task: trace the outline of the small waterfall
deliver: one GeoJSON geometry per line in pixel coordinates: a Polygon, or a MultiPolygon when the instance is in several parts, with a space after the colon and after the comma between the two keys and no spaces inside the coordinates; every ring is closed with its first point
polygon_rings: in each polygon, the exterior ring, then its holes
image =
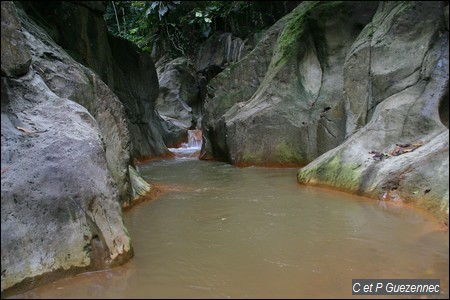
{"type": "Polygon", "coordinates": [[[182,143],[181,147],[177,148],[169,148],[170,151],[174,153],[178,156],[185,157],[193,157],[198,156],[202,145],[202,131],[200,130],[188,130],[188,139],[187,143],[182,143]]]}
{"type": "Polygon", "coordinates": [[[196,148],[200,149],[202,144],[202,131],[200,130],[188,130],[188,143],[182,145],[187,145],[184,147],[191,148],[196,148]]]}

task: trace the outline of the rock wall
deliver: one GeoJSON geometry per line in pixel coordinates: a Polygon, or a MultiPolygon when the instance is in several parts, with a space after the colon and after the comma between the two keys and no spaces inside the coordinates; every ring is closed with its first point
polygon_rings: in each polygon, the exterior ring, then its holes
{"type": "Polygon", "coordinates": [[[251,35],[249,39],[243,40],[239,37],[235,37],[232,33],[221,33],[223,34],[213,36],[206,40],[200,47],[198,53],[194,62],[185,57],[179,57],[173,60],[168,59],[168,56],[163,56],[156,62],[160,88],[160,93],[157,100],[156,109],[163,119],[162,125],[164,129],[163,140],[168,147],[176,147],[187,140],[187,129],[200,129],[203,115],[203,104],[206,97],[206,86],[209,81],[231,64],[237,62],[249,52],[254,46],[254,36],[258,34],[251,35]]]}
{"type": "Polygon", "coordinates": [[[295,164],[305,165],[321,154],[337,146],[344,141],[346,128],[343,89],[344,85],[343,68],[347,52],[361,30],[371,19],[376,9],[376,4],[347,3],[337,2],[304,2],[268,30],[253,51],[237,63],[230,66],[211,81],[208,87],[209,97],[206,102],[203,129],[205,133],[205,142],[202,152],[202,157],[224,159],[234,164],[295,164]]]}
{"type": "Polygon", "coordinates": [[[228,30],[232,31],[213,35],[200,45],[195,60],[191,65],[190,59],[182,57],[170,60],[167,48],[171,46],[160,41],[153,44],[152,56],[158,59],[156,63],[160,86],[160,94],[158,98],[156,108],[163,118],[162,126],[164,131],[163,140],[168,147],[175,147],[186,141],[186,129],[201,128],[203,113],[203,106],[206,96],[206,86],[208,82],[228,66],[240,60],[252,50],[266,28],[273,24],[276,20],[290,12],[299,2],[291,1],[286,1],[281,5],[268,2],[245,4],[239,3],[238,7],[246,7],[245,19],[241,15],[241,11],[230,11],[224,23],[219,17],[215,21],[215,29],[219,32],[228,30]]]}
{"type": "Polygon", "coordinates": [[[217,36],[212,37],[205,41],[200,48],[199,51],[196,62],[196,71],[204,75],[208,82],[219,73],[227,66],[230,64],[238,61],[248,53],[248,45],[241,38],[233,36],[233,33],[224,33],[217,36]]]}
{"type": "Polygon", "coordinates": [[[448,6],[443,2],[320,2],[304,2],[268,30],[254,49],[238,62],[229,66],[209,82],[203,120],[204,141],[201,158],[225,160],[237,165],[308,165],[299,171],[298,182],[324,185],[380,199],[395,199],[415,203],[429,210],[448,224],[448,98],[448,6]]]}
{"type": "Polygon", "coordinates": [[[133,157],[154,157],[168,155],[168,150],[164,143],[164,139],[162,135],[164,131],[161,125],[161,118],[155,110],[155,106],[159,91],[158,78],[154,64],[150,56],[146,54],[139,54],[136,46],[126,40],[109,35],[109,42],[113,60],[110,62],[113,67],[114,83],[107,82],[109,86],[113,86],[112,90],[119,98],[123,104],[127,113],[130,136],[132,142],[131,151],[133,157]]]}
{"type": "Polygon", "coordinates": [[[321,156],[298,172],[298,182],[329,186],[387,201],[400,201],[411,202],[430,211],[448,224],[449,181],[448,160],[449,151],[448,122],[448,26],[445,22],[449,7],[442,2],[382,2],[372,22],[365,27],[348,52],[344,67],[346,102],[346,134],[348,138],[343,144],[321,156]]]}
{"type": "Polygon", "coordinates": [[[168,133],[163,135],[164,142],[169,147],[177,147],[183,142],[187,142],[187,130],[200,127],[201,109],[200,92],[194,69],[192,65],[187,58],[181,57],[165,63],[157,69],[159,81],[160,91],[156,104],[156,109],[164,120],[163,126],[166,126],[168,133]]]}
{"type": "Polygon", "coordinates": [[[6,3],[1,5],[1,30],[1,76],[10,77],[20,77],[28,72],[31,62],[31,53],[24,37],[21,31],[21,28],[19,20],[11,3],[6,3]]]}
{"type": "Polygon", "coordinates": [[[234,106],[235,110],[240,108],[255,92],[262,81],[269,65],[272,54],[276,44],[276,39],[285,26],[289,16],[280,20],[266,32],[254,49],[238,63],[230,65],[222,72],[217,75],[209,84],[207,88],[207,96],[204,106],[204,112],[202,126],[204,137],[201,154],[201,159],[216,159],[229,160],[229,152],[226,139],[226,129],[225,122],[227,117],[226,113],[234,106]]]}
{"type": "MultiPolygon", "coordinates": [[[[1,269],[1,292],[2,298],[69,275],[84,271],[101,269],[120,264],[129,259],[133,253],[128,233],[123,223],[118,190],[113,171],[125,167],[129,159],[129,143],[125,113],[118,99],[96,74],[75,61],[48,37],[46,33],[19,11],[20,21],[12,2],[2,2],[2,37],[1,152],[1,269]],[[88,104],[97,103],[91,114],[86,108],[68,98],[88,104]]],[[[125,179],[119,188],[129,190],[125,179]]]]}
{"type": "Polygon", "coordinates": [[[34,65],[37,71],[48,84],[49,88],[58,96],[70,99],[84,106],[95,119],[100,129],[109,169],[117,185],[121,201],[125,203],[130,201],[131,193],[127,167],[130,162],[130,138],[125,111],[121,103],[102,80],[91,71],[74,64],[68,55],[41,29],[30,21],[23,14],[23,24],[28,30],[27,36],[30,40],[30,48],[34,56],[34,65]]]}
{"type": "Polygon", "coordinates": [[[150,157],[167,155],[168,151],[164,144],[161,134],[163,131],[160,118],[155,111],[155,104],[158,94],[158,81],[155,68],[150,56],[138,53],[138,48],[128,41],[109,35],[103,18],[104,6],[101,2],[90,1],[58,2],[37,2],[33,1],[23,3],[25,10],[36,19],[46,21],[41,24],[57,43],[75,59],[96,72],[101,78],[119,98],[125,108],[128,119],[128,125],[131,138],[131,151],[133,157],[150,157]]]}

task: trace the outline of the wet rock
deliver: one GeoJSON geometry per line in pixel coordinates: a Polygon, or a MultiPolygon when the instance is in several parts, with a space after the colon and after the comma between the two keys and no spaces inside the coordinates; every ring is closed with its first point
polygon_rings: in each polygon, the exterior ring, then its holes
{"type": "Polygon", "coordinates": [[[29,48],[24,39],[14,5],[11,1],[4,1],[1,5],[1,23],[2,28],[1,33],[1,76],[16,77],[20,77],[28,72],[31,61],[31,56],[29,48]]]}
{"type": "Polygon", "coordinates": [[[98,124],[85,108],[65,98],[60,98],[53,93],[38,74],[32,71],[26,77],[6,80],[5,85],[9,105],[2,105],[2,154],[1,195],[2,199],[1,228],[2,297],[12,293],[31,289],[37,285],[81,271],[101,269],[123,263],[133,255],[129,236],[123,224],[117,189],[109,171],[98,124]]]}
{"type": "Polygon", "coordinates": [[[242,107],[247,100],[254,94],[266,74],[277,38],[286,25],[287,19],[286,17],[280,20],[265,33],[256,46],[254,50],[244,57],[239,63],[233,64],[228,67],[214,78],[208,85],[204,107],[204,111],[202,123],[202,128],[205,141],[202,147],[201,154],[201,159],[214,159],[229,160],[229,152],[226,140],[226,130],[225,123],[227,111],[235,105],[242,107]]]}
{"type": "Polygon", "coordinates": [[[127,115],[130,138],[132,142],[131,147],[132,157],[151,157],[167,155],[169,152],[163,141],[161,122],[161,117],[156,113],[155,108],[156,101],[159,91],[158,79],[155,67],[153,61],[149,55],[139,53],[137,47],[130,42],[110,35],[109,40],[113,61],[112,60],[114,83],[108,82],[108,86],[113,86],[112,90],[119,98],[123,104],[127,115]]]}
{"type": "Polygon", "coordinates": [[[95,73],[76,62],[58,45],[53,41],[49,35],[36,24],[28,19],[22,10],[20,14],[23,23],[26,37],[33,56],[33,66],[53,92],[60,97],[67,98],[84,106],[95,119],[100,129],[109,169],[117,185],[121,201],[126,202],[131,201],[131,190],[127,171],[127,167],[130,162],[130,134],[128,129],[127,118],[123,105],[107,86],[95,73]]]}
{"type": "Polygon", "coordinates": [[[125,108],[131,142],[132,157],[152,157],[169,154],[160,135],[163,131],[159,115],[155,113],[155,104],[158,93],[158,81],[153,61],[149,55],[140,53],[137,47],[130,42],[120,38],[114,37],[108,33],[100,4],[91,4],[87,1],[65,2],[38,2],[32,1],[23,4],[27,12],[38,20],[45,19],[45,24],[41,24],[54,40],[75,59],[79,62],[95,71],[100,77],[118,97],[125,108]]]}
{"type": "Polygon", "coordinates": [[[210,82],[203,125],[205,140],[202,157],[214,157],[227,160],[235,164],[306,164],[323,153],[339,145],[345,138],[345,114],[343,89],[344,85],[343,68],[347,52],[365,24],[369,23],[376,9],[376,4],[342,3],[316,3],[304,2],[269,29],[253,51],[237,63],[230,66],[210,82]]]}
{"type": "MultiPolygon", "coordinates": [[[[41,29],[18,10],[21,23],[14,24],[23,32],[25,46],[30,52],[33,61],[26,75],[15,78],[2,76],[1,117],[1,202],[1,263],[2,269],[1,284],[2,298],[80,272],[107,268],[125,262],[133,255],[130,239],[122,219],[119,191],[127,194],[130,188],[127,184],[127,164],[130,158],[130,148],[125,112],[119,100],[96,74],[75,61],[66,53],[41,29]],[[85,104],[91,111],[77,103],[72,100],[85,104]]],[[[8,54],[2,50],[2,58],[8,59],[8,54]]]]}
{"type": "Polygon", "coordinates": [[[187,129],[197,128],[197,121],[200,117],[201,111],[201,106],[199,90],[192,66],[186,58],[181,57],[166,63],[157,70],[159,80],[160,92],[156,104],[156,109],[163,119],[167,122],[168,134],[163,135],[164,142],[169,147],[174,147],[178,146],[183,142],[187,140],[187,129]]]}
{"type": "Polygon", "coordinates": [[[326,153],[299,171],[298,182],[325,185],[376,198],[394,188],[404,201],[411,201],[438,216],[443,222],[448,223],[448,130],[440,115],[441,103],[448,101],[448,34],[445,30],[442,2],[409,2],[395,3],[382,3],[373,20],[363,31],[352,47],[347,57],[345,71],[346,76],[345,85],[347,98],[346,113],[348,117],[347,128],[348,139],[340,146],[326,153]],[[381,160],[374,160],[370,151],[389,153],[399,145],[403,146],[408,145],[421,144],[422,147],[381,160]]]}
{"type": "Polygon", "coordinates": [[[200,48],[197,58],[196,71],[205,75],[208,81],[210,80],[223,70],[227,65],[239,61],[247,52],[245,46],[245,41],[244,41],[238,37],[234,37],[232,33],[223,33],[223,34],[209,38],[200,48]]]}

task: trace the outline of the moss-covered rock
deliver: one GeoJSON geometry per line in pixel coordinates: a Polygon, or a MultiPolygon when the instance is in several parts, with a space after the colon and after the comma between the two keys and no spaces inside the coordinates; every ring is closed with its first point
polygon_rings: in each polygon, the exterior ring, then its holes
{"type": "Polygon", "coordinates": [[[343,191],[357,191],[359,186],[362,171],[358,164],[352,163],[342,163],[339,154],[327,159],[323,164],[317,164],[314,166],[310,166],[303,172],[299,172],[298,177],[298,182],[304,184],[308,184],[332,186],[343,191]]]}
{"type": "Polygon", "coordinates": [[[449,178],[448,165],[448,119],[441,116],[449,111],[447,106],[441,103],[448,103],[448,33],[445,28],[443,2],[383,2],[372,21],[361,33],[358,39],[354,42],[346,59],[344,73],[345,78],[347,127],[348,139],[340,146],[324,154],[299,171],[297,180],[301,183],[312,183],[337,188],[387,201],[394,199],[414,204],[428,210],[448,225],[448,182],[449,178]],[[396,145],[414,144],[421,146],[409,152],[398,155],[393,152],[396,145]]]}
{"type": "Polygon", "coordinates": [[[237,63],[231,65],[212,79],[207,88],[207,98],[204,104],[204,108],[202,124],[202,128],[204,136],[204,143],[202,147],[201,156],[204,159],[213,158],[225,160],[229,160],[229,152],[226,143],[226,128],[225,123],[226,119],[224,115],[231,109],[238,109],[243,106],[246,101],[248,101],[258,88],[267,71],[276,42],[278,36],[286,24],[288,16],[280,20],[263,34],[259,42],[252,51],[237,63]]]}
{"type": "Polygon", "coordinates": [[[301,4],[288,15],[267,31],[261,41],[251,53],[216,77],[210,84],[210,97],[205,106],[205,116],[203,126],[206,142],[202,152],[220,159],[224,159],[239,165],[245,157],[245,163],[266,164],[296,164],[305,165],[321,154],[337,146],[345,140],[345,116],[343,86],[343,65],[348,50],[364,26],[369,23],[376,8],[376,3],[362,4],[358,3],[307,1],[301,4]]]}

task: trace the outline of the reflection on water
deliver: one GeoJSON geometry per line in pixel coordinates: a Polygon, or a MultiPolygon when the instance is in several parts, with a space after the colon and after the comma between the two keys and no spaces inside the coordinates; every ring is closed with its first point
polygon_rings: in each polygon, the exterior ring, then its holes
{"type": "Polygon", "coordinates": [[[131,262],[112,270],[79,275],[73,278],[59,281],[19,296],[33,298],[64,298],[73,297],[96,298],[263,298],[351,297],[351,278],[440,278],[444,298],[448,298],[449,266],[449,241],[447,232],[438,231],[436,222],[423,214],[404,208],[380,207],[375,201],[326,190],[296,185],[296,169],[237,168],[218,162],[207,162],[184,158],[156,161],[139,167],[144,177],[162,186],[163,193],[158,200],[141,204],[125,214],[125,221],[133,240],[135,256],[131,262]]]}

